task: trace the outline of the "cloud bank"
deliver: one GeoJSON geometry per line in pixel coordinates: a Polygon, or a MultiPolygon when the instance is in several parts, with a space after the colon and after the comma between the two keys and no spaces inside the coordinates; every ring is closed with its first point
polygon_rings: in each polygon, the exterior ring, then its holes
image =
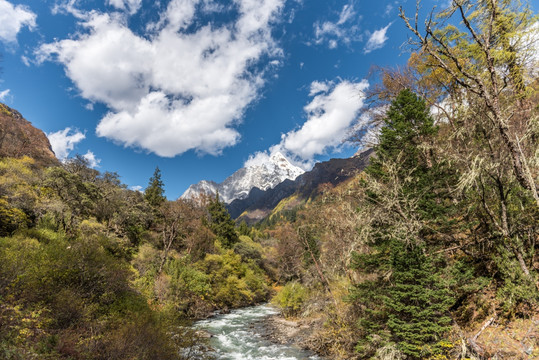
{"type": "Polygon", "coordinates": [[[92,151],[88,150],[86,154],[82,155],[83,158],[88,162],[88,166],[92,168],[96,168],[99,167],[99,163],[101,162],[101,159],[98,159],[92,151]]]}
{"type": "Polygon", "coordinates": [[[142,0],[107,0],[107,4],[116,8],[116,9],[128,11],[130,14],[134,14],[140,9],[142,2],[142,0]]]}
{"type": "MultiPolygon", "coordinates": [[[[247,107],[259,98],[259,89],[265,84],[265,65],[272,59],[280,58],[281,52],[271,36],[271,27],[284,7],[284,0],[235,0],[230,8],[232,20],[222,24],[197,22],[197,14],[222,10],[218,2],[210,0],[172,0],[155,23],[146,24],[144,35],[136,33],[128,27],[126,18],[121,12],[99,13],[95,11],[85,14],[80,20],[81,32],[73,38],[42,45],[36,53],[38,62],[56,61],[64,66],[66,74],[73,82],[84,99],[106,104],[110,110],[100,121],[96,130],[97,135],[130,147],[141,148],[164,157],[172,157],[190,150],[217,155],[225,148],[236,144],[241,137],[235,127],[240,122],[247,107]]],[[[109,0],[109,4],[124,10],[139,6],[139,2],[132,0],[109,0]]]]}
{"type": "Polygon", "coordinates": [[[22,28],[27,27],[32,31],[36,26],[36,19],[37,15],[31,11],[28,7],[21,5],[16,5],[16,6],[5,0],[0,0],[0,41],[9,44],[17,44],[17,35],[22,28]]]}
{"type": "Polygon", "coordinates": [[[10,89],[5,89],[7,90],[0,91],[0,101],[6,101],[10,96],[10,89]]]}

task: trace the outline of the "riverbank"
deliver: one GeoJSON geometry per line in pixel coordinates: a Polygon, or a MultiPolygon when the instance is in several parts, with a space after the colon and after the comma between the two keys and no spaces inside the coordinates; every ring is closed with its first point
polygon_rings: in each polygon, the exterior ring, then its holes
{"type": "Polygon", "coordinates": [[[280,313],[270,315],[251,324],[250,327],[264,338],[271,342],[279,344],[293,346],[319,354],[319,350],[313,338],[316,330],[322,326],[323,318],[309,319],[285,319],[280,313]]]}
{"type": "MultiPolygon", "coordinates": [[[[482,324],[478,323],[474,328],[461,335],[468,339],[473,339],[479,353],[486,357],[499,357],[503,359],[539,359],[539,314],[529,319],[516,319],[510,322],[499,323],[492,321],[482,324]]],[[[270,342],[280,344],[297,347],[317,354],[320,359],[335,359],[340,357],[331,356],[324,353],[317,338],[317,332],[323,325],[324,321],[322,317],[314,319],[286,319],[280,314],[273,314],[249,325],[253,329],[270,342]]],[[[450,339],[456,344],[462,341],[458,337],[450,339]]],[[[346,355],[347,359],[353,359],[346,355]]]]}

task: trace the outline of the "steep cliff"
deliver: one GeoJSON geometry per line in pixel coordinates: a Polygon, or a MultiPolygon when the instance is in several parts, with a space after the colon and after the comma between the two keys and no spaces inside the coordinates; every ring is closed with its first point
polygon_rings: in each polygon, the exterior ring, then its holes
{"type": "Polygon", "coordinates": [[[58,163],[47,136],[40,130],[36,128],[17,111],[0,102],[0,157],[17,157],[28,156],[34,159],[39,163],[45,165],[52,165],[58,163]]]}

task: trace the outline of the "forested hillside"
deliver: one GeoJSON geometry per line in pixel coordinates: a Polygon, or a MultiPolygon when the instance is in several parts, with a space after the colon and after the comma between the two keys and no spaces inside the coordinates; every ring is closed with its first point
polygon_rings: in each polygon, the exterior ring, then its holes
{"type": "MultiPolygon", "coordinates": [[[[0,159],[0,301],[0,359],[201,359],[203,354],[191,351],[204,342],[199,333],[190,329],[191,321],[211,316],[216,309],[225,312],[231,309],[265,302],[270,299],[272,285],[280,283],[281,264],[270,237],[242,223],[236,226],[219,197],[201,196],[195,199],[170,201],[166,199],[160,171],[157,167],[144,192],[128,190],[116,173],[102,173],[89,167],[86,158],[79,156],[48,166],[28,156],[34,154],[21,151],[20,156],[6,156],[0,159]]],[[[6,107],[10,115],[19,113],[6,107]]],[[[32,128],[33,132],[44,136],[39,130],[32,128]]]]}
{"type": "Polygon", "coordinates": [[[208,316],[216,309],[226,309],[258,303],[269,298],[268,281],[262,266],[261,247],[235,228],[234,223],[218,199],[199,199],[195,201],[166,201],[158,168],[153,175],[144,194],[126,189],[114,173],[101,173],[88,167],[85,158],[75,157],[58,166],[44,167],[31,158],[24,156],[19,158],[7,157],[0,160],[0,359],[162,359],[201,358],[201,354],[191,355],[185,350],[201,341],[187,326],[190,320],[208,316]]]}

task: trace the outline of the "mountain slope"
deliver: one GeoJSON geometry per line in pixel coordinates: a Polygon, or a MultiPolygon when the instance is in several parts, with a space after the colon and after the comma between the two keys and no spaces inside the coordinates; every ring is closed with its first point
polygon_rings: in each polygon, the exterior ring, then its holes
{"type": "Polygon", "coordinates": [[[369,159],[374,150],[370,149],[358,155],[347,159],[332,159],[325,162],[317,163],[312,170],[297,177],[294,181],[290,180],[286,180],[273,188],[264,191],[254,187],[246,198],[232,201],[227,207],[232,217],[236,218],[240,217],[249,223],[253,223],[261,220],[266,216],[284,199],[294,194],[297,194],[296,202],[307,199],[317,194],[318,188],[321,184],[329,183],[333,185],[339,184],[360,172],[367,166],[369,159]]]}
{"type": "Polygon", "coordinates": [[[287,179],[293,180],[305,172],[301,169],[293,165],[280,153],[275,153],[270,157],[268,161],[257,165],[245,167],[238,170],[219,184],[212,181],[203,180],[196,184],[190,186],[180,198],[185,199],[192,198],[199,194],[204,193],[214,195],[219,192],[220,199],[226,203],[229,203],[237,199],[243,199],[249,196],[250,191],[254,188],[265,190],[270,189],[281,183],[287,179]]]}
{"type": "Polygon", "coordinates": [[[47,137],[42,131],[36,128],[17,111],[0,102],[0,157],[12,157],[19,158],[23,156],[28,156],[45,165],[57,164],[58,162],[47,137]]]}

